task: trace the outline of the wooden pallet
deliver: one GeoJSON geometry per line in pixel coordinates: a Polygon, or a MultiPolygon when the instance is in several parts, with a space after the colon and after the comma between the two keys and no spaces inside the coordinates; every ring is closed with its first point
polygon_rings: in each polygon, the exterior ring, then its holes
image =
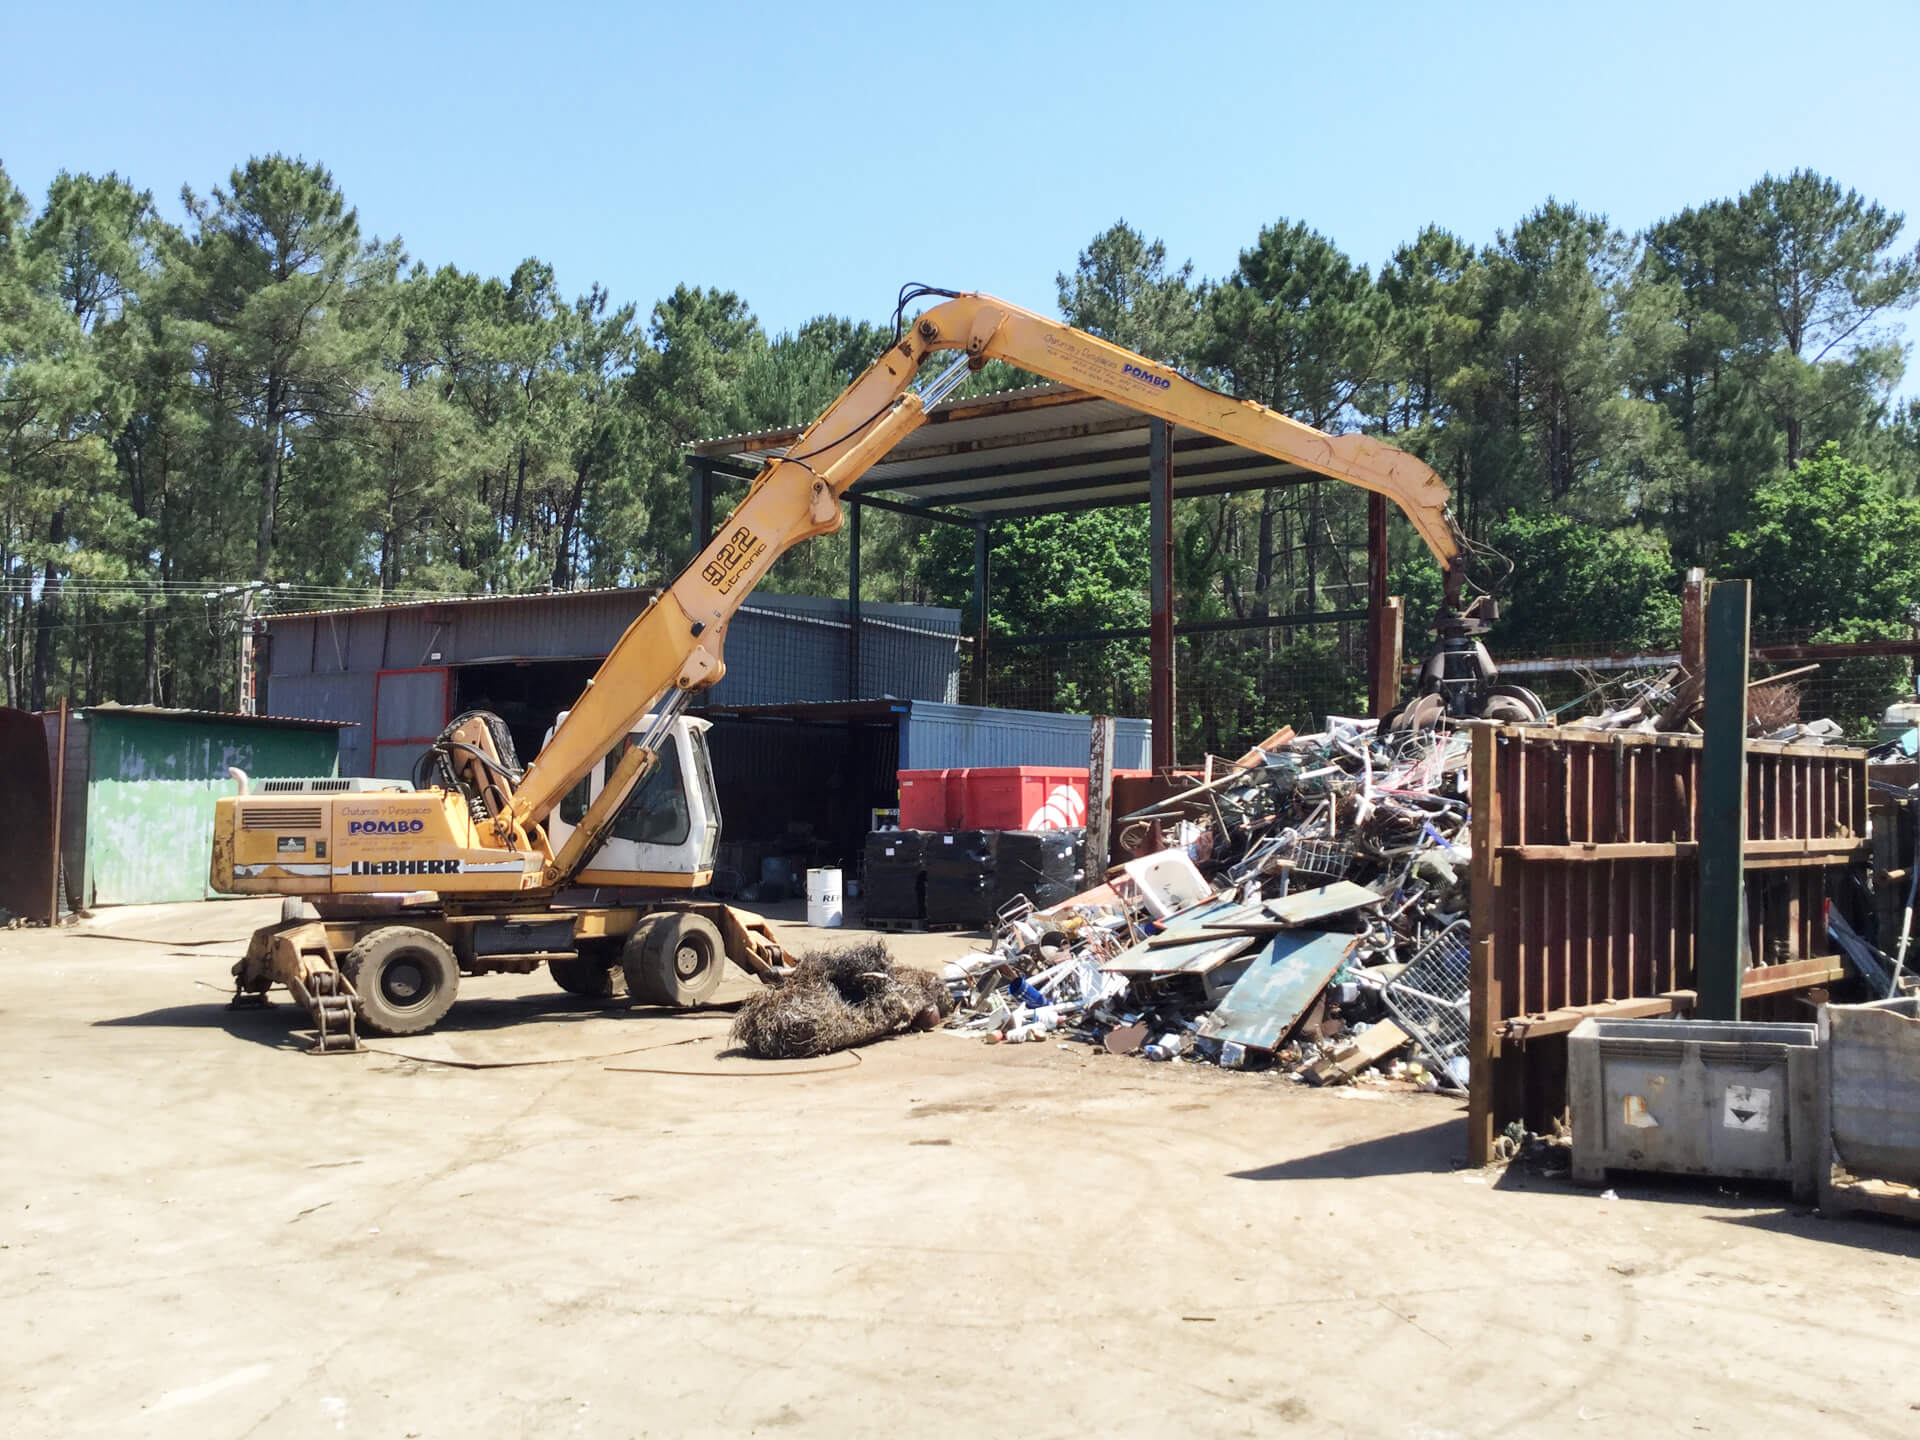
{"type": "Polygon", "coordinates": [[[1840,1173],[1832,1176],[1820,1195],[1821,1213],[1829,1218],[1866,1214],[1874,1214],[1920,1224],[1920,1188],[1882,1179],[1861,1179],[1840,1173]]]}
{"type": "Polygon", "coordinates": [[[863,916],[860,922],[864,928],[885,933],[956,933],[965,932],[980,928],[956,922],[931,922],[923,918],[902,918],[863,916]]]}

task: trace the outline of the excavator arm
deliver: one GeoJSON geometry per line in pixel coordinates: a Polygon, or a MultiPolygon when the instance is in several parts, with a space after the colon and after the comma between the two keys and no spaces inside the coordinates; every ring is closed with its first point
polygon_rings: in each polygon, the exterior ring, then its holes
{"type": "Polygon", "coordinates": [[[616,742],[651,712],[656,729],[624,759],[561,852],[546,865],[545,885],[564,885],[585,861],[648,769],[666,725],[691,693],[721,679],[726,628],[734,613],[780,555],[797,543],[839,529],[844,491],[924,421],[929,409],[987,361],[998,359],[1168,421],[1386,496],[1400,507],[1448,576],[1448,596],[1457,598],[1462,580],[1460,547],[1447,511],[1450,497],[1444,482],[1417,458],[1368,436],[1327,434],[1258,405],[1217,393],[1161,365],[1066,325],[988,296],[961,293],[928,310],[777,459],[755,478],[747,495],[710,542],[625,632],[542,752],[527,768],[493,822],[501,844],[546,848],[541,823],[560,799],[616,742]],[[958,359],[922,390],[910,389],[926,359],[940,352],[958,352],[958,359]]]}

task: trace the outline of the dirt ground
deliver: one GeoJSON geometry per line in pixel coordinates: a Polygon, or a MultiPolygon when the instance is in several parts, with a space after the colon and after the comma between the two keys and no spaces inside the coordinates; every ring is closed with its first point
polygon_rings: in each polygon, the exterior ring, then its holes
{"type": "MultiPolygon", "coordinates": [[[[442,1033],[360,1058],[302,1055],[294,1006],[228,1011],[227,969],[246,931],[278,908],[251,902],[117,911],[75,932],[0,931],[0,1292],[0,1435],[393,1437],[1170,1433],[1418,1437],[1569,1434],[1914,1436],[1920,1426],[1912,1337],[1920,1312],[1920,1234],[1886,1222],[1823,1221],[1774,1194],[1618,1179],[1616,1200],[1547,1177],[1463,1171],[1463,1111],[1440,1097],[1309,1091],[1261,1076],[1113,1058],[1055,1044],[996,1047],[934,1032],[816,1063],[767,1066],[721,1056],[727,1012],[608,1014],[534,976],[473,980],[442,1033]]],[[[900,958],[936,962],[971,942],[906,936],[900,958]]]]}

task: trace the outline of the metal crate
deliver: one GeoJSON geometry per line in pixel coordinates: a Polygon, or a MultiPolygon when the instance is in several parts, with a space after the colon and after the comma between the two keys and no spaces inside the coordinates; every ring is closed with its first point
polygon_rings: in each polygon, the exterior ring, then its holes
{"type": "Polygon", "coordinates": [[[1601,1184],[1608,1169],[1790,1181],[1801,1199],[1814,1197],[1818,1073],[1815,1025],[1747,1022],[1584,1019],[1568,1040],[1568,1079],[1573,1118],[1573,1176],[1582,1183],[1601,1184]]]}
{"type": "Polygon", "coordinates": [[[1460,919],[1423,944],[1402,972],[1383,986],[1382,995],[1395,1020],[1409,1034],[1436,1069],[1438,1079],[1465,1088],[1459,1066],[1449,1064],[1467,1053],[1470,1038],[1469,1009],[1471,975],[1469,922],[1460,919]]]}
{"type": "Polygon", "coordinates": [[[1329,880],[1344,879],[1353,866],[1354,853],[1350,845],[1334,841],[1316,840],[1299,840],[1286,858],[1291,861],[1295,875],[1319,877],[1329,880]]]}

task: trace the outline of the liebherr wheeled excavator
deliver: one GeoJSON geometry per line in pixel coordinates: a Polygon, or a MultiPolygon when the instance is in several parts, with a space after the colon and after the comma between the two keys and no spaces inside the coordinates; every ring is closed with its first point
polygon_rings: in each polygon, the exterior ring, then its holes
{"type": "Polygon", "coordinates": [[[1446,573],[1442,639],[1421,680],[1430,710],[1525,719],[1524,692],[1500,694],[1474,618],[1460,609],[1466,574],[1444,482],[1419,459],[1367,435],[1323,433],[1066,325],[985,295],[908,287],[896,316],[927,295],[941,302],[897,326],[897,340],[770,466],[708,544],[628,628],[537,755],[521,768],[504,724],[482,711],[457,717],[425,756],[414,787],[373,780],[277,782],[217,802],[210,878],[218,891],[289,896],[281,923],[256,932],[236,969],[237,1001],[260,1001],[278,981],[306,1006],[319,1030],[318,1051],[358,1049],[357,1026],[398,1035],[430,1029],[452,1004],[462,975],[548,966],[564,989],[606,995],[619,975],[636,1001],[695,1005],[712,993],[728,960],[771,982],[786,969],[778,943],[755,917],[691,895],[711,879],[719,821],[702,732],[706,724],[681,714],[690,696],[722,678],[728,622],[776,559],[794,544],[840,528],[842,494],[983,364],[995,358],[1148,414],[1386,496],[1399,506],[1446,573]],[[572,905],[564,894],[582,881],[639,886],[650,898],[625,906],[572,905]],[[645,781],[625,874],[609,874],[605,850],[645,781]],[[956,357],[922,387],[912,388],[927,359],[949,351],[956,357]]]}

